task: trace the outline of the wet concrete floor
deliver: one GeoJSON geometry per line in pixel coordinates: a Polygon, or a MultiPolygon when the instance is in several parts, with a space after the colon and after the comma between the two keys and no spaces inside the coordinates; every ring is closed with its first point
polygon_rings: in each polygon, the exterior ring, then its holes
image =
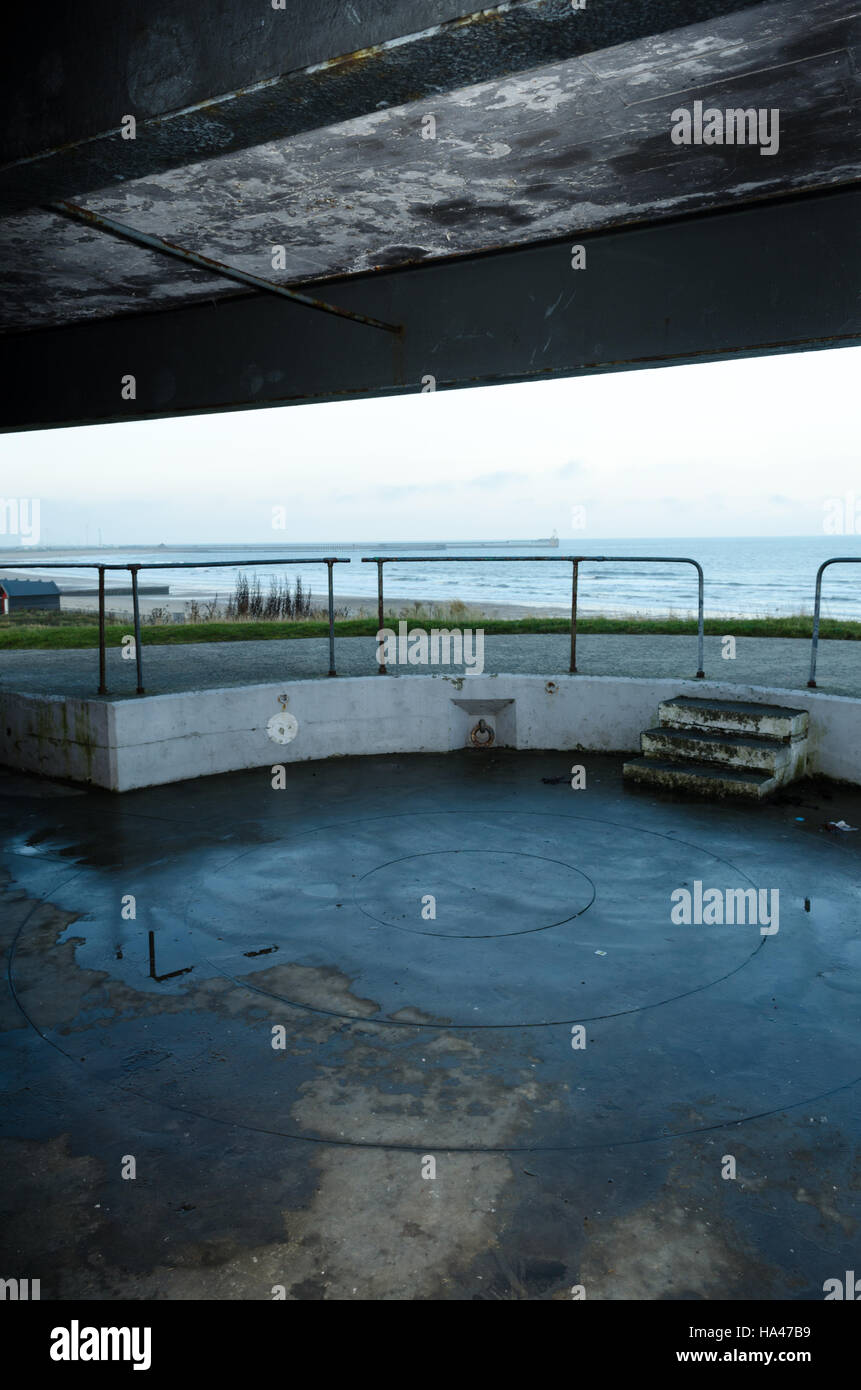
{"type": "Polygon", "coordinates": [[[822,1282],[857,1267],[861,920],[858,833],[827,830],[831,819],[861,826],[861,791],[821,781],[799,782],[768,806],[713,804],[624,786],[617,756],[475,751],[293,764],[285,790],[273,790],[268,768],[115,795],[0,772],[0,931],[8,971],[0,1011],[5,1097],[1,1144],[3,1277],[41,1278],[42,1298],[431,1299],[591,1299],[822,1298],[822,1282]],[[673,902],[701,890],[757,890],[771,925],[674,922],[673,902]],[[585,766],[586,788],[569,783],[574,756],[585,766]]]}

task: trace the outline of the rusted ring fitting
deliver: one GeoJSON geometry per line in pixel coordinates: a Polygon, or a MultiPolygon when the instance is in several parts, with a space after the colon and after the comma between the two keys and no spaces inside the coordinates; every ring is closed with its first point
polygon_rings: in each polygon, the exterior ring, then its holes
{"type": "Polygon", "coordinates": [[[482,717],[470,732],[469,738],[472,745],[480,747],[488,747],[493,744],[495,737],[494,731],[482,717]]]}

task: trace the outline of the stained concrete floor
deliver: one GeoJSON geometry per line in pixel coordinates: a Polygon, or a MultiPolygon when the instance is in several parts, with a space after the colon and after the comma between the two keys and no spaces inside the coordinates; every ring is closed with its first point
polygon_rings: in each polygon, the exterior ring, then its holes
{"type": "Polygon", "coordinates": [[[861,947],[858,834],[827,831],[829,819],[861,826],[861,792],[824,782],[799,782],[769,806],[715,805],[623,786],[619,758],[584,754],[587,788],[574,792],[567,777],[572,755],[477,751],[293,765],[287,790],[273,791],[267,768],[113,796],[0,772],[0,927],[8,971],[0,1012],[6,1093],[2,1137],[2,1275],[41,1279],[42,1298],[191,1299],[353,1299],[569,1299],[578,1285],[589,1299],[821,1299],[823,1282],[857,1266],[861,947]],[[706,887],[780,890],[779,932],[764,937],[757,926],[679,926],[670,921],[671,893],[700,879],[706,887]]]}

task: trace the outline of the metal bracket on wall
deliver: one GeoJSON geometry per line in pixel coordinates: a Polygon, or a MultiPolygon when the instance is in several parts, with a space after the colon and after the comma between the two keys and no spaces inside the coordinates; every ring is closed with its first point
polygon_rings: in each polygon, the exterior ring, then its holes
{"type": "Polygon", "coordinates": [[[402,333],[404,326],[391,324],[372,317],[350,311],[194,252],[161,238],[139,230],[69,202],[59,202],[46,205],[49,211],[147,249],[166,255],[219,276],[292,301],[325,313],[396,334],[402,333]]]}

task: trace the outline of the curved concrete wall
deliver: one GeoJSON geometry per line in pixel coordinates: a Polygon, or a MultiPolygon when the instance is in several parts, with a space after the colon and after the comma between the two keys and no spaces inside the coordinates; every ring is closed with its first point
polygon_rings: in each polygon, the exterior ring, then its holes
{"type": "Polygon", "coordinates": [[[480,717],[494,729],[496,747],[630,752],[639,748],[639,734],[654,723],[660,700],[679,693],[782,704],[810,711],[809,771],[861,784],[861,701],[813,692],[696,681],[560,675],[556,677],[499,674],[467,677],[427,676],[339,678],[178,693],[112,702],[0,693],[0,760],[6,765],[52,777],[91,783],[119,791],[241,769],[342,756],[414,752],[439,752],[464,747],[480,717]],[[266,726],[281,710],[281,694],[298,726],[294,739],[282,744],[272,740],[266,726]]]}

